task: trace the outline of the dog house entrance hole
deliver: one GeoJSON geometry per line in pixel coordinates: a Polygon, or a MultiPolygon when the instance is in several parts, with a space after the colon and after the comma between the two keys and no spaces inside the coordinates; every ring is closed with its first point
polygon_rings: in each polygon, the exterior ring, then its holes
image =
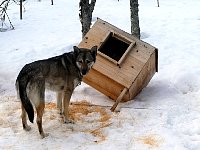
{"type": "Polygon", "coordinates": [[[121,36],[113,33],[111,31],[107,36],[104,41],[100,47],[98,51],[100,52],[100,54],[113,62],[117,64],[119,64],[118,62],[122,60],[119,60],[123,57],[124,58],[123,54],[124,55],[126,55],[127,52],[126,52],[129,48],[130,50],[130,46],[132,42],[124,37],[121,36]]]}

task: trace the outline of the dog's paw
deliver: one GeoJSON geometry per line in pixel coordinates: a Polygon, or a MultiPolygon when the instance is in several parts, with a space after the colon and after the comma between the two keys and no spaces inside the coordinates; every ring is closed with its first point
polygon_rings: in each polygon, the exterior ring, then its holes
{"type": "Polygon", "coordinates": [[[49,136],[49,133],[43,133],[39,136],[41,136],[41,140],[42,139],[49,136]]]}
{"type": "Polygon", "coordinates": [[[63,115],[63,113],[62,109],[59,109],[57,110],[58,114],[63,115]]]}
{"type": "Polygon", "coordinates": [[[24,125],[23,128],[25,131],[30,131],[31,129],[31,127],[27,125],[24,125]]]}

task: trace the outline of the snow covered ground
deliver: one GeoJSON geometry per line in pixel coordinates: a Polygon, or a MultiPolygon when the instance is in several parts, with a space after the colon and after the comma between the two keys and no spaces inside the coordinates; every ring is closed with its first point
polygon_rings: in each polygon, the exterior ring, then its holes
{"type": "MultiPolygon", "coordinates": [[[[25,11],[23,14],[23,20],[19,20],[19,6],[14,4],[10,5],[8,13],[15,29],[7,32],[0,32],[0,140],[0,149],[11,150],[31,149],[35,150],[54,149],[87,150],[93,149],[100,150],[108,149],[115,150],[196,150],[200,150],[200,53],[199,49],[200,45],[200,10],[199,12],[200,0],[195,0],[191,1],[185,0],[170,0],[160,1],[160,7],[157,7],[156,0],[139,0],[139,10],[141,33],[142,40],[151,44],[159,49],[159,70],[148,85],[135,99],[124,104],[120,104],[121,110],[119,113],[111,113],[109,109],[113,102],[105,96],[84,83],[76,89],[72,97],[72,102],[76,104],[71,105],[71,117],[77,122],[73,125],[69,124],[63,124],[55,106],[55,98],[52,92],[48,92],[46,97],[47,104],[43,118],[44,120],[43,125],[46,132],[50,133],[49,137],[41,140],[38,132],[36,123],[30,124],[33,129],[29,132],[25,132],[22,128],[20,116],[21,112],[20,107],[20,103],[17,99],[14,85],[16,77],[21,68],[27,63],[40,59],[42,59],[61,54],[72,50],[72,46],[78,44],[81,40],[81,26],[78,16],[79,10],[78,5],[79,1],[65,1],[67,0],[54,1],[55,5],[50,5],[50,0],[43,0],[39,2],[35,0],[28,0],[25,4],[25,11]],[[87,106],[91,104],[102,106],[87,106]],[[79,105],[78,101],[83,105],[79,105]]],[[[98,0],[93,15],[93,23],[98,17],[130,33],[129,0],[109,0],[98,0]]]]}

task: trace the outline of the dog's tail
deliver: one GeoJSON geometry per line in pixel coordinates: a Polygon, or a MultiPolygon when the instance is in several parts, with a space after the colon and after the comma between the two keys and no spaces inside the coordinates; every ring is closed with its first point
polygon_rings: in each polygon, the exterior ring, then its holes
{"type": "Polygon", "coordinates": [[[16,87],[18,94],[19,98],[21,99],[22,105],[25,109],[28,115],[28,117],[31,123],[32,122],[33,124],[34,116],[34,110],[32,105],[27,95],[26,87],[27,87],[29,81],[29,77],[20,73],[17,78],[16,83],[16,87]]]}

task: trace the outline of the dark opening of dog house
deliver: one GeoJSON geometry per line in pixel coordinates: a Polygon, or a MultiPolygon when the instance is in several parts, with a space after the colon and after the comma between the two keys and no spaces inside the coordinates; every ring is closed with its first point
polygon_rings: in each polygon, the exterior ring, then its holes
{"type": "Polygon", "coordinates": [[[131,43],[131,42],[124,37],[123,37],[112,32],[110,32],[106,37],[104,41],[100,47],[98,51],[99,51],[101,55],[104,55],[104,57],[108,56],[108,57],[106,58],[110,59],[114,59],[110,61],[113,61],[118,64],[118,63],[129,47],[131,43]],[[111,58],[109,58],[108,58],[109,57],[111,58]]]}

